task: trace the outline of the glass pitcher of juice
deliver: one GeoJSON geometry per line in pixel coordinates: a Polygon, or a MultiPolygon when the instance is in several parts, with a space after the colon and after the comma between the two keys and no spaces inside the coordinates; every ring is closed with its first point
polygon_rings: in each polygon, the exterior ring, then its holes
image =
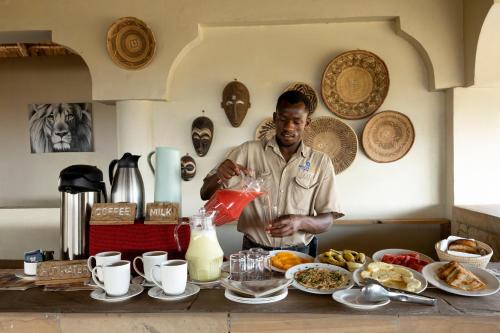
{"type": "Polygon", "coordinates": [[[188,270],[191,280],[202,282],[213,281],[220,278],[222,261],[223,261],[223,251],[218,241],[215,227],[213,222],[214,212],[208,214],[204,208],[201,208],[198,214],[192,216],[189,223],[191,228],[190,241],[185,257],[188,262],[188,270]]]}

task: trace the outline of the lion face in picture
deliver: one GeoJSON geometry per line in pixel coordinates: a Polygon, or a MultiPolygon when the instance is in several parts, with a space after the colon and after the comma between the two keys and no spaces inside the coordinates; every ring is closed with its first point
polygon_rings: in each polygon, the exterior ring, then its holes
{"type": "Polygon", "coordinates": [[[35,104],[31,105],[30,129],[31,145],[31,149],[33,153],[50,152],[92,151],[92,135],[91,126],[90,103],[61,103],[59,104],[35,104]]]}

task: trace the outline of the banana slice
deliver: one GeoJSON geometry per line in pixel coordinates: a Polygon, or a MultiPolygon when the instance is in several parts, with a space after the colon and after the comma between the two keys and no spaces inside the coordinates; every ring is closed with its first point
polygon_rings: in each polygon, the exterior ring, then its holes
{"type": "Polygon", "coordinates": [[[363,279],[370,278],[372,273],[371,271],[367,270],[362,270],[360,274],[363,279]]]}
{"type": "Polygon", "coordinates": [[[391,276],[391,271],[385,270],[379,270],[375,272],[372,272],[371,277],[376,280],[382,283],[390,281],[394,281],[392,274],[391,276]]]}
{"type": "Polygon", "coordinates": [[[373,262],[368,265],[368,270],[374,272],[381,270],[389,270],[393,268],[393,265],[381,262],[373,262]]]}
{"type": "Polygon", "coordinates": [[[418,290],[421,286],[421,282],[418,280],[414,278],[407,278],[406,280],[405,278],[406,287],[405,289],[411,292],[414,292],[418,290]]]}
{"type": "Polygon", "coordinates": [[[363,264],[359,263],[351,262],[347,262],[347,267],[350,272],[352,272],[359,268],[363,266],[363,264]]]}
{"type": "Polygon", "coordinates": [[[394,266],[391,270],[399,274],[404,278],[413,278],[413,276],[412,272],[405,268],[404,267],[394,266]]]}

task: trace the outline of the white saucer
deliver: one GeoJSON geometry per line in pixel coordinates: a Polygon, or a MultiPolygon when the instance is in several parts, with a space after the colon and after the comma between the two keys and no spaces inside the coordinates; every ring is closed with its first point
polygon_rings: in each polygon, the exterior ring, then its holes
{"type": "Polygon", "coordinates": [[[192,296],[197,294],[200,290],[200,287],[194,284],[188,283],[187,282],[185,292],[179,295],[169,295],[165,294],[161,288],[157,286],[152,288],[147,292],[150,297],[166,301],[175,301],[184,299],[192,296]]]}
{"type": "Polygon", "coordinates": [[[263,304],[276,302],[281,300],[287,297],[288,293],[288,289],[286,287],[275,293],[265,297],[256,298],[252,297],[245,297],[230,290],[226,289],[224,294],[226,298],[232,301],[245,304],[263,304]]]}
{"type": "Polygon", "coordinates": [[[138,284],[144,287],[153,287],[157,286],[152,282],[149,282],[144,278],[141,276],[137,276],[133,278],[131,282],[134,284],[138,284]]]}
{"type": "Polygon", "coordinates": [[[15,272],[15,276],[22,279],[28,280],[32,280],[32,281],[36,280],[36,275],[27,275],[23,272],[15,272]]]}
{"type": "Polygon", "coordinates": [[[332,294],[332,298],[336,301],[347,306],[355,309],[366,310],[370,310],[378,308],[387,305],[390,301],[389,299],[382,301],[375,302],[367,301],[361,294],[361,289],[347,289],[345,290],[341,290],[337,291],[332,294]]]}
{"type": "Polygon", "coordinates": [[[128,291],[125,295],[119,296],[108,296],[104,290],[100,288],[91,292],[90,297],[97,300],[101,301],[110,302],[117,302],[126,300],[131,298],[140,294],[144,289],[141,285],[134,284],[130,284],[129,290],[128,291]]]}

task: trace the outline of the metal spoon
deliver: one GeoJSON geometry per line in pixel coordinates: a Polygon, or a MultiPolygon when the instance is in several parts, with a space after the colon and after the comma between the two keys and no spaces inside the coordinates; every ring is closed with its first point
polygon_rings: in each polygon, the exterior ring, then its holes
{"type": "Polygon", "coordinates": [[[382,301],[388,299],[404,302],[413,303],[423,304],[428,305],[434,305],[437,303],[437,299],[409,292],[402,292],[390,291],[385,288],[379,284],[369,283],[362,288],[361,291],[362,296],[368,300],[373,302],[382,301]]]}

